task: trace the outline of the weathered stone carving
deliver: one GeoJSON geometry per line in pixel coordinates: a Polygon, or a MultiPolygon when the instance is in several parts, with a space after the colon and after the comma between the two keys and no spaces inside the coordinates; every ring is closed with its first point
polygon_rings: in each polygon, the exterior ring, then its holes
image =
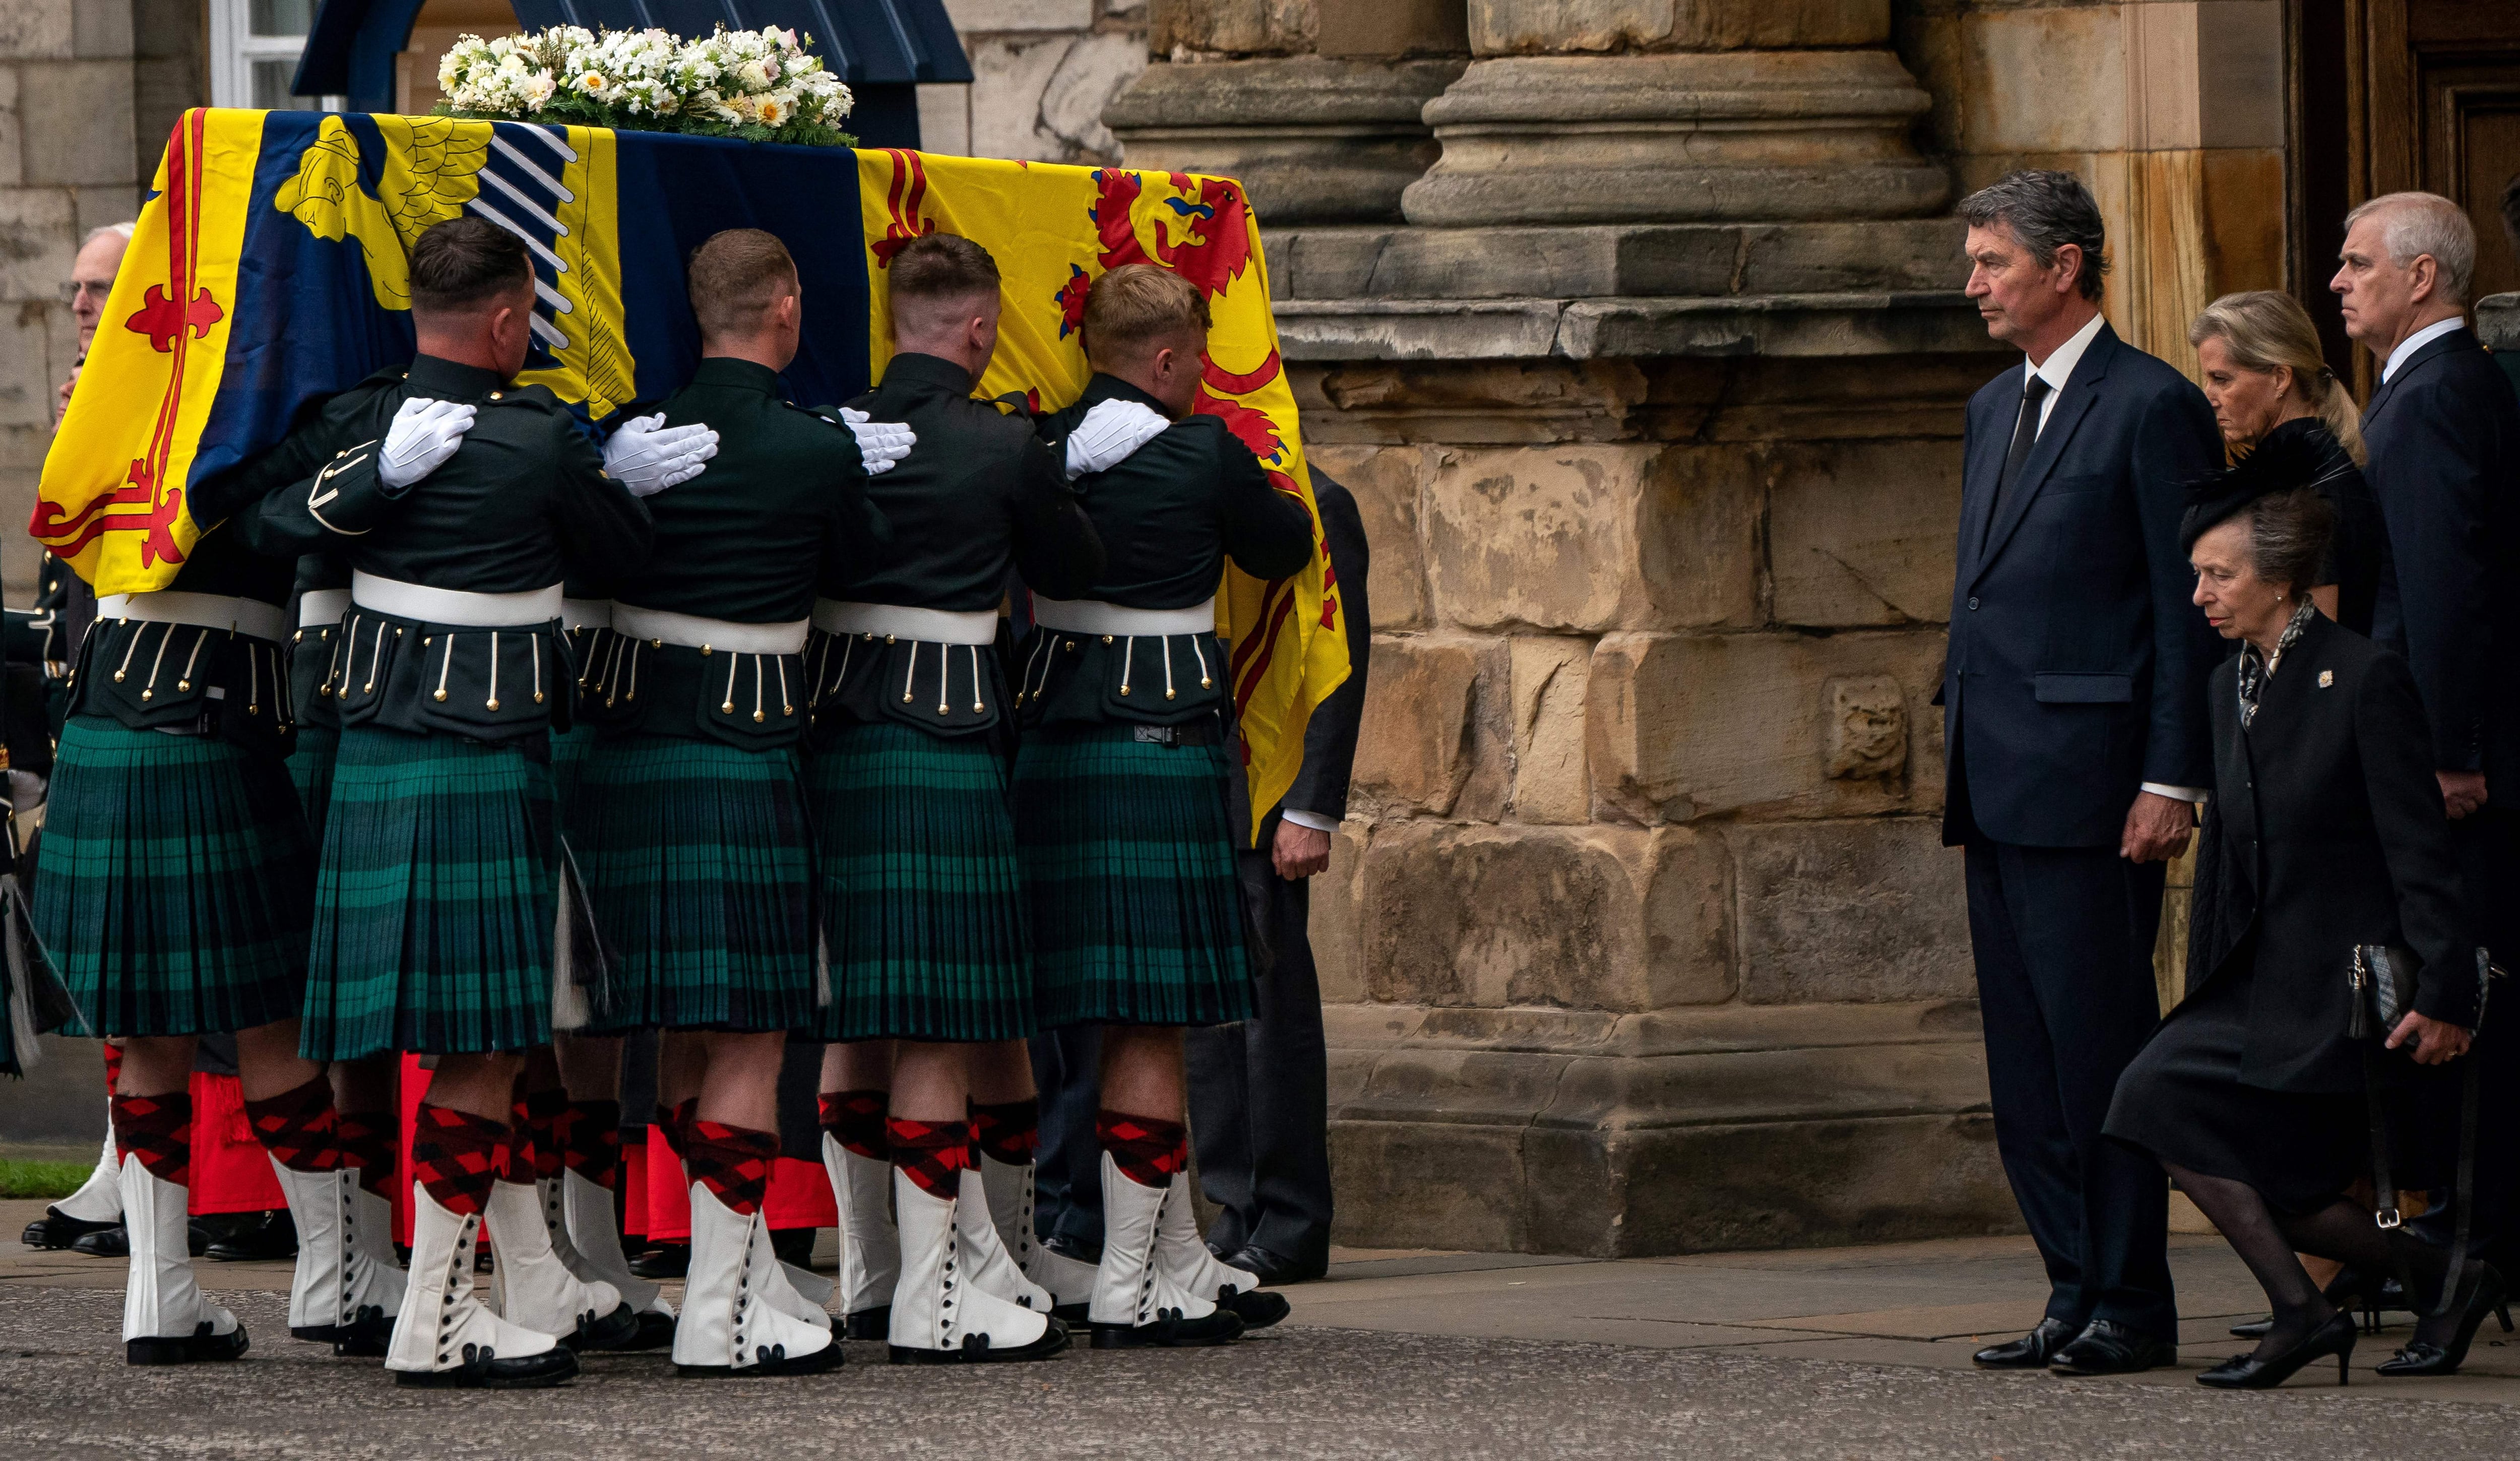
{"type": "Polygon", "coordinates": [[[1823,691],[1828,708],[1826,775],[1839,780],[1896,776],[1904,773],[1909,755],[1904,690],[1896,680],[1885,675],[1828,680],[1823,691]]]}

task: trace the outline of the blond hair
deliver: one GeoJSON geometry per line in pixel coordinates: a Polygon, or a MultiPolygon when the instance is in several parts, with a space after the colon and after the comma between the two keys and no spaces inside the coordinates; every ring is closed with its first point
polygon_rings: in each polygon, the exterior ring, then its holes
{"type": "Polygon", "coordinates": [[[2343,445],[2358,467],[2366,464],[2366,452],[2359,425],[2359,410],[2348,389],[2325,363],[2315,325],[2305,309],[2289,295],[2270,289],[2230,293],[2214,300],[2196,318],[2187,336],[2193,347],[2212,337],[2222,340],[2237,367],[2264,375],[2286,368],[2314,406],[2323,426],[2343,445]]]}
{"type": "Polygon", "coordinates": [[[1128,264],[1107,272],[1091,285],[1081,323],[1088,361],[1097,368],[1133,364],[1149,350],[1187,333],[1195,346],[1202,341],[1211,322],[1207,301],[1196,287],[1173,273],[1150,264],[1128,264]]]}

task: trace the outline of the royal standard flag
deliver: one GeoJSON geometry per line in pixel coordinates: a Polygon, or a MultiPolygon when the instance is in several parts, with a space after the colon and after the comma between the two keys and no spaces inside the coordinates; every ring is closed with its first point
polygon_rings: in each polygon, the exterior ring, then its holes
{"type": "MultiPolygon", "coordinates": [[[[1089,376],[1076,328],[1090,282],[1107,269],[1141,261],[1174,270],[1207,295],[1214,323],[1197,410],[1222,417],[1283,490],[1313,508],[1294,402],[1279,354],[1257,224],[1238,184],[1220,178],[932,156],[908,151],[849,152],[570,126],[319,112],[194,110],[176,127],[43,474],[29,532],[104,595],[166,588],[203,528],[186,512],[187,487],[273,447],[315,403],[412,354],[406,258],[428,226],[470,211],[520,235],[536,261],[538,303],[526,375],[598,422],[677,389],[698,359],[682,268],[690,250],[717,230],[752,226],[780,236],[796,259],[807,307],[802,348],[785,378],[800,403],[838,403],[864,390],[889,351],[880,275],[906,240],[942,229],[983,244],[1006,273],[1001,347],[979,393],[1046,412],[1076,398],[1089,376]]],[[[1309,714],[1349,673],[1337,585],[1319,553],[1302,576],[1264,583],[1229,567],[1219,597],[1256,819],[1294,780],[1309,714]]]]}

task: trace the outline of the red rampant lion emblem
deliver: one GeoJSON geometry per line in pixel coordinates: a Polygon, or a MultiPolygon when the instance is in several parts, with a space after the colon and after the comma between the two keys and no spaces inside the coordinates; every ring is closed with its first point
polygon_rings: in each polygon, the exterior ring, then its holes
{"type": "Polygon", "coordinates": [[[1252,249],[1247,205],[1238,183],[1212,178],[1195,179],[1178,172],[1166,176],[1177,195],[1163,199],[1162,206],[1187,225],[1178,244],[1170,242],[1171,229],[1158,228],[1154,259],[1149,259],[1138,239],[1132,212],[1144,191],[1143,175],[1115,169],[1098,169],[1094,174],[1099,196],[1088,212],[1097,230],[1100,263],[1103,271],[1133,263],[1158,263],[1190,281],[1210,298],[1219,295],[1247,269],[1252,249]]]}

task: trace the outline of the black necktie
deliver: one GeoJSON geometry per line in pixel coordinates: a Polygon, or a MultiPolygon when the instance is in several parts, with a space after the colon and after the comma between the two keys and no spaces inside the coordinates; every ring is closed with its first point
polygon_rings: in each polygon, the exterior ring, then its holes
{"type": "Polygon", "coordinates": [[[2040,430],[2042,405],[2052,388],[2043,376],[2033,374],[2027,378],[2016,421],[2016,428],[1988,511],[1987,530],[1990,534],[2004,496],[2010,490],[2035,444],[2040,430]]]}

